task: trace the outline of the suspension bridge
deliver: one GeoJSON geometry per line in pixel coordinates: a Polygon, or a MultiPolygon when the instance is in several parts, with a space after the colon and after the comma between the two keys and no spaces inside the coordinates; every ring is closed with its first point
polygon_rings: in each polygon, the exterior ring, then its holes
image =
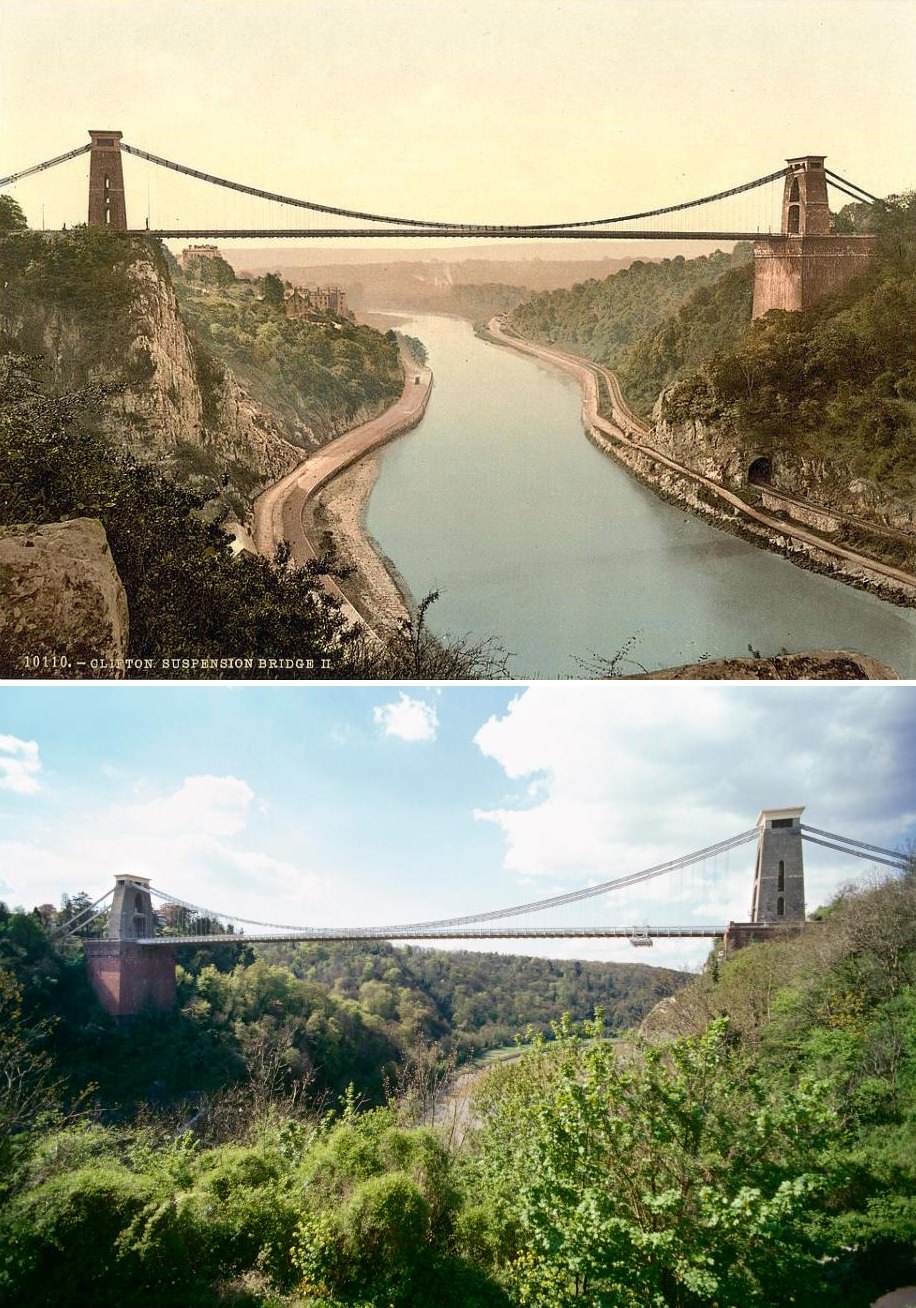
{"type": "MultiPolygon", "coordinates": [[[[569,892],[496,909],[430,920],[372,925],[315,926],[257,921],[190,902],[152,884],[150,878],[118,876],[112,889],[56,930],[57,937],[83,936],[90,978],[102,1002],[114,1016],[129,1016],[146,1008],[167,1009],[174,1003],[176,950],[185,947],[290,942],[395,941],[626,939],[636,947],[649,947],[656,939],[723,939],[727,953],[759,938],[801,931],[806,919],[803,844],[808,843],[900,872],[911,866],[908,855],[802,823],[803,808],[763,810],[753,827],[691,853],[569,892]],[[705,867],[753,844],[757,845],[749,920],[680,925],[629,925],[613,912],[615,896],[655,881],[670,888],[673,879],[699,866],[705,867]],[[568,923],[569,912],[581,915],[568,923]],[[98,936],[100,922],[106,934],[98,936]]],[[[709,878],[700,878],[702,893],[709,894],[709,878]]]]}
{"type": "MultiPolygon", "coordinates": [[[[131,234],[180,239],[269,237],[273,239],[410,238],[521,239],[750,240],[775,232],[800,235],[829,233],[827,187],[858,202],[873,203],[877,197],[825,166],[823,156],[802,156],[765,175],[702,196],[609,216],[542,221],[459,220],[377,212],[284,194],[220,176],[127,143],[119,130],[92,130],[89,142],[0,178],[0,187],[12,188],[90,154],[88,224],[131,234]],[[137,207],[146,210],[144,227],[129,227],[123,163],[125,158],[136,166],[142,164],[167,177],[187,179],[195,185],[181,193],[172,188],[154,189],[150,180],[136,174],[131,180],[137,207]],[[220,208],[216,194],[238,203],[220,208]],[[328,225],[328,219],[348,220],[349,226],[328,225]],[[702,209],[704,221],[697,225],[697,211],[702,209]],[[752,207],[737,203],[750,199],[752,207]]],[[[70,221],[82,221],[73,210],[70,221]]]]}
{"type": "MultiPolygon", "coordinates": [[[[825,156],[807,155],[788,159],[784,166],[762,176],[700,196],[604,217],[506,222],[487,219],[473,221],[386,213],[293,196],[217,175],[126,143],[120,130],[91,130],[89,142],[0,178],[0,188],[28,187],[54,170],[89,154],[88,226],[126,235],[178,240],[268,238],[273,240],[412,239],[556,240],[743,241],[754,242],[754,318],[774,308],[796,310],[810,307],[855,279],[874,255],[874,237],[834,234],[828,190],[863,205],[879,202],[867,189],[826,167],[825,156]],[[145,209],[144,227],[129,227],[124,160],[133,168],[145,168],[148,175],[131,177],[131,212],[145,209]],[[180,180],[182,191],[171,184],[180,180]]],[[[61,217],[61,227],[46,229],[48,238],[61,234],[67,223],[61,217]]],[[[40,204],[44,229],[44,200],[34,194],[32,208],[40,204]]],[[[77,211],[71,201],[71,223],[77,211]]]]}

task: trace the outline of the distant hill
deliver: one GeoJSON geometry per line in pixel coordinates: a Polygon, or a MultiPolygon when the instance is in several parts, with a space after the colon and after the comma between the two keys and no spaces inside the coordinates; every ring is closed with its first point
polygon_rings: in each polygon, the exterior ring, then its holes
{"type": "Polygon", "coordinates": [[[313,261],[294,250],[259,251],[226,249],[224,255],[238,272],[255,275],[267,269],[296,284],[340,284],[346,288],[350,306],[356,310],[406,309],[445,312],[476,319],[504,311],[540,290],[571,286],[584,277],[604,277],[629,265],[633,255],[617,254],[600,258],[500,258],[495,251],[473,257],[455,257],[449,251],[423,252],[385,252],[349,252],[374,256],[370,259],[338,258],[331,262],[313,261]]]}

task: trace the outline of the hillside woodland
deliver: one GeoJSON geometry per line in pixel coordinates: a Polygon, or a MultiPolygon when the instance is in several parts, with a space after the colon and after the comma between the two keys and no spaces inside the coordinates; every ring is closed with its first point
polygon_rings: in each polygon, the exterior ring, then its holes
{"type": "Polygon", "coordinates": [[[655,262],[638,261],[602,280],[592,279],[567,289],[541,293],[524,302],[508,315],[511,323],[523,336],[569,349],[619,371],[628,398],[638,412],[650,410],[662,386],[689,358],[698,361],[719,343],[729,342],[750,320],[753,276],[750,245],[738,244],[731,255],[720,251],[689,260],[680,256],[655,262]]]}
{"type": "Polygon", "coordinates": [[[525,336],[566,346],[617,370],[627,399],[646,418],[662,396],[656,418],[689,431],[691,423],[770,456],[779,453],[845,469],[845,479],[864,478],[912,505],[916,495],[916,338],[912,330],[916,300],[916,195],[910,193],[870,206],[851,204],[836,215],[836,231],[877,235],[879,253],[868,271],[844,290],[804,312],[773,311],[751,322],[753,272],[749,246],[738,244],[730,257],[718,252],[708,258],[636,265],[603,280],[533,297],[510,313],[510,321],[525,336]]]}
{"type": "Polygon", "coordinates": [[[916,340],[912,328],[916,306],[916,193],[876,206],[849,206],[842,225],[876,233],[879,251],[869,271],[843,291],[807,311],[796,313],[772,311],[746,328],[729,348],[714,353],[699,367],[686,366],[679,381],[664,394],[660,414],[671,422],[699,420],[744,433],[765,453],[788,448],[801,457],[842,462],[853,475],[869,479],[910,503],[916,498],[916,340]]]}
{"type": "Polygon", "coordinates": [[[512,1025],[513,1003],[481,996],[480,983],[500,994],[502,968],[544,1002],[595,999],[611,977],[593,969],[586,988],[572,965],[435,954],[381,948],[295,951],[285,963],[202,952],[181,975],[181,1016],[113,1033],[80,992],[78,961],[50,947],[44,927],[31,915],[4,915],[2,937],[0,1302],[5,1304],[318,1308],[460,1305],[715,1308],[836,1305],[859,1308],[916,1274],[916,876],[908,875],[846,889],[794,939],[749,947],[727,962],[715,950],[704,972],[657,1003],[641,1027],[622,1040],[602,1020],[558,1019],[517,1058],[482,1075],[464,1123],[430,1118],[437,1059],[396,1065],[405,1033],[498,1019],[512,1025]],[[213,1075],[214,1090],[176,1112],[169,1078],[213,1075]],[[386,1102],[379,1103],[381,1073],[394,1057],[386,1102]]]}
{"type": "Polygon", "coordinates": [[[285,316],[282,281],[273,273],[253,281],[238,281],[230,265],[223,258],[194,259],[184,273],[170,257],[170,269],[183,317],[201,346],[230,368],[256,399],[280,417],[288,440],[306,447],[319,444],[381,411],[395,400],[403,387],[395,333],[380,333],[346,319],[318,313],[308,320],[285,316]]]}

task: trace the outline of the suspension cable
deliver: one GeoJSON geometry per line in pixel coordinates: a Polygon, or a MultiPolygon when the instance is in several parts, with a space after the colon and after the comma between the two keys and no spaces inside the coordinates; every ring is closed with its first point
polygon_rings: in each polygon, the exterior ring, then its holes
{"type": "Polygon", "coordinates": [[[472,224],[389,216],[332,206],[287,196],[224,179],[164,158],[122,142],[120,148],[130,154],[160,166],[206,182],[264,199],[323,213],[375,222],[385,222],[403,226],[431,228],[466,228],[491,227],[495,230],[520,227],[530,231],[553,230],[599,226],[661,215],[699,206],[753,189],[785,176],[788,170],[784,168],[762,178],[695,200],[640,213],[573,222],[533,224],[472,224]]]}
{"type": "Polygon", "coordinates": [[[825,167],[824,171],[828,176],[845,185],[854,189],[859,192],[868,200],[875,203],[881,203],[879,198],[866,191],[857,184],[842,177],[840,175],[825,167]]]}
{"type": "Polygon", "coordinates": [[[31,175],[48,169],[88,152],[92,147],[91,142],[61,155],[0,179],[0,187],[9,185],[31,175]]]}
{"type": "Polygon", "coordinates": [[[71,935],[87,926],[106,911],[106,907],[101,907],[114,893],[114,889],[110,889],[92,904],[83,910],[74,918],[59,926],[49,934],[52,939],[61,933],[67,936],[71,935]]]}
{"type": "Polygon", "coordinates": [[[872,201],[867,200],[852,190],[832,179],[828,177],[828,185],[850,197],[858,203],[871,205],[872,201]]]}
{"type": "MultiPolygon", "coordinates": [[[[488,912],[425,922],[390,925],[372,929],[399,931],[461,926],[540,911],[599,896],[656,877],[737,847],[760,836],[757,827],[698,851],[635,873],[590,887],[558,896],[488,912]]],[[[177,898],[156,887],[150,887],[151,891],[163,899],[201,915],[218,920],[226,915],[177,898]]],[[[338,928],[315,928],[232,917],[231,921],[262,928],[294,932],[327,930],[333,932],[338,928]]]]}
{"type": "Polygon", "coordinates": [[[848,852],[862,858],[866,858],[872,854],[881,855],[905,865],[909,863],[909,856],[899,851],[892,850],[812,827],[805,824],[800,824],[804,839],[813,839],[816,835],[839,843],[845,848],[855,846],[862,853],[857,853],[856,849],[848,848],[848,852]]]}
{"type": "Polygon", "coordinates": [[[868,854],[863,851],[857,851],[847,846],[817,837],[809,836],[805,838],[810,842],[849,855],[857,857],[870,862],[884,865],[899,871],[904,870],[906,865],[899,859],[886,858],[882,855],[868,854]]]}

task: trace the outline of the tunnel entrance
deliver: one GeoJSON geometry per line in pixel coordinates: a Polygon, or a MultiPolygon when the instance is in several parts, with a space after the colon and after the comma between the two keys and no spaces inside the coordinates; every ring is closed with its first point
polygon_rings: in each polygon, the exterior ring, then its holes
{"type": "Polygon", "coordinates": [[[771,479],[771,470],[770,459],[766,456],[759,456],[750,464],[747,475],[749,484],[754,485],[768,485],[771,479]]]}

